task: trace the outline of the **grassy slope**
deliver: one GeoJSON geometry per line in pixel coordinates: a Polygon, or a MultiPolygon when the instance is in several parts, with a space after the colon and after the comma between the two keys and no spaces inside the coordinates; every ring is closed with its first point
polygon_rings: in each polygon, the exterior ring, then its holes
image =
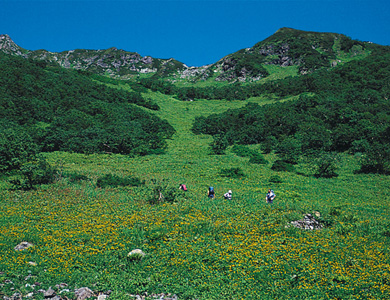
{"type": "MultiPolygon", "coordinates": [[[[18,192],[0,191],[1,202],[0,215],[0,251],[5,254],[0,259],[1,278],[12,280],[24,294],[30,290],[24,284],[39,281],[46,288],[62,282],[99,290],[113,290],[111,299],[128,299],[128,293],[154,292],[177,293],[181,298],[196,299],[329,299],[337,298],[346,299],[387,299],[390,295],[389,238],[382,234],[389,222],[390,177],[376,175],[356,175],[352,172],[357,168],[355,158],[345,156],[339,178],[321,179],[289,173],[278,173],[270,170],[270,165],[250,165],[247,158],[238,157],[229,151],[223,156],[207,155],[210,136],[196,136],[189,131],[195,116],[222,112],[227,109],[241,107],[246,102],[203,101],[181,102],[164,95],[151,93],[146,96],[157,101],[161,108],[156,114],[170,122],[177,130],[165,155],[130,158],[118,155],[89,155],[54,153],[48,155],[49,161],[62,167],[65,172],[75,172],[89,176],[93,181],[73,185],[66,178],[53,185],[32,192],[18,192]],[[151,206],[146,201],[151,178],[169,181],[173,186],[185,182],[190,190],[179,203],[151,206]],[[132,175],[147,180],[147,186],[138,188],[100,189],[95,188],[95,180],[106,172],[123,176],[132,175]],[[327,219],[333,221],[333,225],[320,231],[303,231],[284,227],[289,221],[301,219],[303,214],[318,211],[327,219]],[[247,176],[236,180],[219,176],[221,168],[240,167],[247,176]],[[133,248],[142,248],[148,255],[140,262],[131,262],[125,256],[133,248]],[[265,192],[271,186],[278,195],[272,208],[264,203],[265,192]],[[24,240],[32,241],[36,246],[26,251],[15,252],[12,247],[24,240]],[[205,196],[208,185],[215,186],[217,196],[215,200],[209,201],[205,196]],[[233,201],[227,202],[221,195],[229,189],[233,189],[233,201]],[[274,175],[281,176],[282,183],[270,185],[269,178],[274,175]],[[23,280],[30,272],[35,276],[27,282],[23,280]],[[37,266],[28,265],[28,261],[36,262],[37,266]]],[[[14,294],[6,285],[0,288],[7,294],[14,294]]],[[[275,159],[272,154],[265,156],[270,162],[275,159]]],[[[267,100],[251,99],[260,103],[267,100]]],[[[308,171],[302,164],[301,170],[308,171]]]]}

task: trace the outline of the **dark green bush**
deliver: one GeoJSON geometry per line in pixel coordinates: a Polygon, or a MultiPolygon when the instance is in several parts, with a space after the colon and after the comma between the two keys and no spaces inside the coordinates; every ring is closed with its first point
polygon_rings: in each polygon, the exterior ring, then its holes
{"type": "Polygon", "coordinates": [[[116,175],[108,174],[106,174],[106,175],[97,179],[97,187],[104,188],[108,187],[129,186],[139,186],[145,183],[142,181],[138,178],[129,176],[127,177],[120,177],[116,175]]]}
{"type": "Polygon", "coordinates": [[[270,177],[269,182],[272,183],[281,183],[283,182],[280,176],[276,175],[274,175],[270,177]]]}
{"type": "MultiPolygon", "coordinates": [[[[358,173],[373,173],[390,174],[390,150],[387,144],[381,144],[378,142],[374,142],[365,149],[365,153],[362,156],[360,160],[361,167],[358,173]]],[[[389,131],[388,135],[390,135],[390,129],[387,130],[389,131]]]]}
{"type": "Polygon", "coordinates": [[[35,185],[48,184],[54,182],[57,170],[50,165],[43,157],[38,157],[33,160],[27,162],[22,165],[19,170],[20,176],[21,174],[22,179],[17,179],[11,180],[14,189],[30,190],[34,188],[35,185]]]}
{"type": "Polygon", "coordinates": [[[260,153],[256,152],[255,152],[250,155],[249,163],[256,164],[267,164],[268,162],[260,153]]]}
{"type": "Polygon", "coordinates": [[[291,164],[282,160],[276,160],[273,164],[271,168],[272,170],[276,171],[280,171],[295,172],[295,167],[291,164]]]}
{"type": "Polygon", "coordinates": [[[241,168],[225,168],[221,170],[220,175],[223,177],[236,178],[245,177],[245,173],[243,172],[241,168]]]}
{"type": "Polygon", "coordinates": [[[339,175],[335,172],[338,170],[337,164],[339,159],[337,155],[329,153],[323,153],[325,154],[320,154],[316,160],[315,161],[316,169],[314,175],[315,177],[320,178],[320,177],[325,178],[329,178],[336,177],[339,175]]]}
{"type": "Polygon", "coordinates": [[[390,223],[386,224],[383,224],[382,226],[381,235],[385,236],[386,237],[390,237],[390,223]]]}
{"type": "Polygon", "coordinates": [[[11,127],[6,126],[6,124],[0,124],[0,172],[5,171],[18,170],[23,164],[32,159],[37,155],[38,151],[38,147],[31,137],[22,127],[15,124],[11,127]]]}
{"type": "Polygon", "coordinates": [[[337,206],[335,207],[331,207],[329,213],[329,215],[333,216],[337,216],[341,215],[341,211],[342,207],[341,206],[337,206]]]}
{"type": "Polygon", "coordinates": [[[250,149],[249,148],[248,146],[235,144],[232,148],[232,151],[237,155],[241,157],[249,157],[249,163],[258,164],[266,164],[268,163],[260,153],[254,150],[250,149]]]}
{"type": "Polygon", "coordinates": [[[253,151],[246,146],[244,145],[234,144],[231,150],[237,155],[241,157],[250,157],[253,153],[253,151]]]}
{"type": "Polygon", "coordinates": [[[225,136],[221,135],[215,135],[213,138],[213,140],[210,144],[210,153],[212,154],[221,155],[225,154],[226,149],[228,145],[228,142],[225,136]]]}
{"type": "Polygon", "coordinates": [[[81,174],[75,173],[68,173],[70,174],[65,174],[64,178],[65,177],[68,178],[69,181],[73,183],[76,182],[91,180],[86,176],[81,174]]]}

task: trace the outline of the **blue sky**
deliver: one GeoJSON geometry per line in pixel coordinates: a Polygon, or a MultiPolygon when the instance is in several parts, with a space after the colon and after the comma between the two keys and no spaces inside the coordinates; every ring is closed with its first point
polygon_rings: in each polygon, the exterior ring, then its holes
{"type": "Polygon", "coordinates": [[[198,66],[214,63],[226,55],[251,46],[275,33],[279,28],[286,27],[310,31],[342,33],[354,39],[373,42],[383,45],[390,45],[390,0],[355,0],[351,1],[331,0],[307,0],[303,1],[287,0],[254,0],[250,1],[222,0],[162,0],[158,1],[140,0],[102,1],[86,0],[38,1],[0,0],[0,34],[8,34],[20,46],[29,50],[44,49],[55,52],[77,49],[105,49],[113,47],[132,52],[137,52],[143,56],[149,55],[156,58],[174,58],[190,66],[198,66]]]}

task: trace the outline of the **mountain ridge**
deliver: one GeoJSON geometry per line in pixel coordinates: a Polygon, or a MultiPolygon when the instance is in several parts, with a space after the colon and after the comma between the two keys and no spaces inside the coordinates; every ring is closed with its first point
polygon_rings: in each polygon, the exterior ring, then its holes
{"type": "Polygon", "coordinates": [[[169,78],[173,81],[181,80],[200,81],[209,80],[231,82],[251,82],[260,80],[270,75],[264,66],[271,65],[282,67],[298,66],[299,74],[306,74],[321,68],[333,67],[340,63],[338,56],[347,54],[356,55],[369,52],[369,43],[352,40],[343,34],[333,33],[323,33],[299,30],[285,27],[278,30],[271,36],[249,48],[245,48],[225,56],[213,64],[197,67],[190,67],[173,58],[167,59],[154,58],[150,56],[142,56],[136,52],[131,52],[113,47],[103,50],[78,49],[59,52],[52,52],[42,49],[33,51],[24,49],[19,46],[6,34],[0,36],[0,51],[8,54],[55,63],[63,67],[87,71],[101,75],[106,75],[122,79],[127,79],[144,74],[151,74],[163,78],[169,78]]]}

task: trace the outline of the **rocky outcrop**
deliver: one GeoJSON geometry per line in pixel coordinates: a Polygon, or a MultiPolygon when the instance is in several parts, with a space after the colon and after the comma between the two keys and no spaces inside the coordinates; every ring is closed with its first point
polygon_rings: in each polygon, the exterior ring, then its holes
{"type": "Polygon", "coordinates": [[[14,248],[15,251],[21,251],[27,249],[34,246],[33,245],[33,244],[29,242],[24,241],[22,242],[16,246],[14,248]]]}
{"type": "Polygon", "coordinates": [[[303,219],[295,221],[292,221],[290,224],[294,227],[301,229],[308,230],[316,230],[321,229],[323,228],[323,224],[322,224],[311,214],[306,214],[303,219]]]}
{"type": "Polygon", "coordinates": [[[301,63],[299,61],[295,61],[289,56],[289,52],[290,48],[288,44],[289,43],[283,43],[279,45],[278,45],[271,44],[265,45],[256,50],[252,50],[252,51],[256,51],[263,56],[264,56],[264,64],[267,64],[278,65],[282,67],[292,66],[292,65],[301,63]]]}
{"type": "Polygon", "coordinates": [[[105,50],[74,50],[58,53],[53,53],[42,50],[39,52],[30,52],[29,57],[36,59],[44,60],[57,63],[61,66],[67,68],[71,68],[88,71],[99,74],[109,74],[120,77],[135,73],[145,73],[156,72],[158,69],[150,67],[154,61],[153,57],[147,56],[143,57],[137,53],[128,52],[114,48],[112,48],[105,50]]]}
{"type": "Polygon", "coordinates": [[[27,57],[28,56],[27,51],[15,44],[11,38],[6,34],[2,35],[0,35],[0,51],[1,51],[7,54],[12,54],[20,56],[27,57]]]}

